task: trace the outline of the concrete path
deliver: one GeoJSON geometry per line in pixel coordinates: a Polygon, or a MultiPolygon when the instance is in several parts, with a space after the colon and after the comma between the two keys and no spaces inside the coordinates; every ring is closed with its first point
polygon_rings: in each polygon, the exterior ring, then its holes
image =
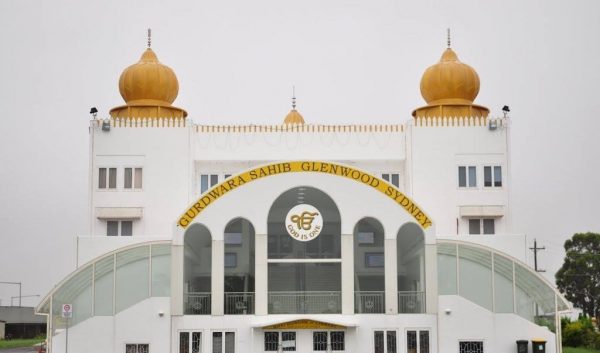
{"type": "Polygon", "coordinates": [[[37,350],[31,347],[26,347],[22,348],[14,348],[4,349],[0,349],[0,353],[37,353],[37,350]]]}

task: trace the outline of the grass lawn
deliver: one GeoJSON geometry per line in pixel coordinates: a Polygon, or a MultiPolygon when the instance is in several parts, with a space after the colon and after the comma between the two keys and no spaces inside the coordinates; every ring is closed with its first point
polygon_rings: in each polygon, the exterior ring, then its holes
{"type": "Polygon", "coordinates": [[[43,341],[45,339],[43,338],[35,338],[33,339],[20,339],[4,340],[0,340],[0,349],[14,348],[23,347],[28,347],[33,346],[33,345],[43,341]]]}
{"type": "Polygon", "coordinates": [[[591,349],[583,348],[565,347],[563,347],[563,353],[600,353],[600,351],[591,349]]]}

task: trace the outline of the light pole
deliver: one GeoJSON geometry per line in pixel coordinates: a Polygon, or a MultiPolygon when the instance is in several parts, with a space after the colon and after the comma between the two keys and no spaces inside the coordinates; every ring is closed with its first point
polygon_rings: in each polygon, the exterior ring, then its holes
{"type": "MultiPolygon", "coordinates": [[[[1,284],[9,284],[18,285],[19,287],[19,307],[21,307],[21,296],[22,282],[6,282],[0,281],[1,284]]],[[[12,306],[12,302],[11,300],[11,304],[12,306]]]]}
{"type": "Polygon", "coordinates": [[[23,298],[35,297],[39,297],[41,296],[37,294],[35,295],[28,295],[16,296],[12,296],[11,299],[11,306],[13,306],[13,303],[14,299],[19,298],[21,300],[23,298]]]}

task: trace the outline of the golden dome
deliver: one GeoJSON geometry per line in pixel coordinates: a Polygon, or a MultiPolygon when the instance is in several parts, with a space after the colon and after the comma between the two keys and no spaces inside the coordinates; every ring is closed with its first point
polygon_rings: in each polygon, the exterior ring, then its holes
{"type": "Polygon", "coordinates": [[[155,117],[186,117],[188,113],[181,109],[171,106],[178,94],[179,87],[177,78],[173,70],[167,66],[160,63],[156,55],[152,49],[147,48],[142,55],[138,62],[126,68],[121,75],[119,81],[119,90],[121,95],[125,101],[127,105],[114,108],[110,111],[111,117],[144,117],[148,118],[155,117]]]}
{"type": "Polygon", "coordinates": [[[292,109],[287,115],[284,120],[284,124],[304,124],[305,122],[302,116],[296,109],[292,109]]]}
{"type": "Polygon", "coordinates": [[[459,61],[457,55],[451,48],[447,48],[438,63],[428,68],[423,75],[420,84],[421,93],[428,105],[417,109],[413,112],[413,116],[481,116],[486,117],[490,111],[487,108],[472,104],[479,92],[480,86],[479,76],[476,71],[470,66],[459,61]]]}

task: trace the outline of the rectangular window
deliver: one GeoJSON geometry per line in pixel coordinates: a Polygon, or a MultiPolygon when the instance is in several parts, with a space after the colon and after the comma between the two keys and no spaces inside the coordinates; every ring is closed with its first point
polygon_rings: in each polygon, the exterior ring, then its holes
{"type": "Polygon", "coordinates": [[[396,330],[388,330],[386,331],[374,331],[374,353],[397,353],[397,347],[396,330]]]}
{"type": "Polygon", "coordinates": [[[265,332],[264,335],[264,351],[268,351],[266,352],[273,351],[278,351],[279,341],[279,332],[265,332]]]}
{"type": "Polygon", "coordinates": [[[475,218],[473,219],[469,219],[469,234],[475,235],[482,234],[495,234],[495,219],[491,218],[481,219],[475,218]]]}
{"type": "Polygon", "coordinates": [[[384,253],[365,253],[365,266],[368,268],[383,268],[384,266],[384,253]]]}
{"type": "Polygon", "coordinates": [[[106,224],[107,226],[107,236],[132,236],[133,226],[133,221],[129,220],[121,220],[123,221],[115,220],[108,220],[106,224]]]}
{"type": "Polygon", "coordinates": [[[180,332],[179,353],[200,353],[201,341],[201,332],[180,332]],[[189,339],[191,334],[191,340],[189,339]]]}
{"type": "Polygon", "coordinates": [[[133,185],[133,169],[131,168],[125,168],[124,171],[124,188],[127,189],[131,189],[133,185]]]}
{"type": "Polygon", "coordinates": [[[384,180],[390,183],[396,187],[399,187],[399,174],[397,173],[385,173],[381,175],[384,180]]]}
{"type": "Polygon", "coordinates": [[[476,166],[458,166],[458,181],[459,187],[476,187],[477,185],[476,166]]]}
{"type": "Polygon", "coordinates": [[[429,345],[429,330],[407,330],[406,333],[406,337],[407,353],[429,353],[430,350],[429,345]]]}
{"type": "Polygon", "coordinates": [[[334,351],[344,351],[345,349],[345,332],[343,331],[331,331],[330,334],[331,350],[334,351]]]}
{"type": "Polygon", "coordinates": [[[382,174],[382,179],[384,179],[384,180],[389,182],[390,180],[390,174],[384,173],[386,174],[382,174]]]}
{"type": "Polygon", "coordinates": [[[296,351],[296,332],[282,332],[281,335],[281,339],[282,351],[296,351]]]}
{"type": "Polygon", "coordinates": [[[125,353],[149,353],[149,344],[126,344],[125,347],[125,353]]]}
{"type": "Polygon", "coordinates": [[[116,189],[117,172],[117,168],[99,168],[99,174],[98,172],[99,177],[98,186],[99,189],[116,189]]]}
{"type": "Polygon", "coordinates": [[[372,232],[359,232],[357,236],[359,245],[360,244],[374,244],[374,233],[372,232]]]}
{"type": "Polygon", "coordinates": [[[345,347],[345,331],[317,331],[313,333],[313,351],[316,352],[321,351],[325,352],[338,351],[344,351],[345,347]]]}
{"type": "Polygon", "coordinates": [[[459,343],[459,353],[482,353],[484,352],[483,347],[483,341],[462,341],[460,342],[459,343]]]}
{"type": "Polygon", "coordinates": [[[201,174],[200,179],[200,192],[203,193],[207,191],[210,187],[215,186],[218,182],[218,175],[216,174],[201,174]]]}
{"type": "Polygon", "coordinates": [[[213,332],[212,337],[212,353],[235,353],[235,332],[213,332]]]}
{"type": "Polygon", "coordinates": [[[487,187],[501,187],[502,185],[502,175],[501,166],[484,166],[484,186],[487,187]]]}
{"type": "Polygon", "coordinates": [[[321,332],[313,332],[313,351],[327,351],[328,341],[328,332],[324,331],[319,331],[321,332]]]}
{"type": "Polygon", "coordinates": [[[237,254],[235,253],[225,253],[224,262],[224,267],[227,268],[233,268],[237,267],[237,254]]]}
{"type": "Polygon", "coordinates": [[[224,236],[224,244],[227,245],[242,245],[242,234],[240,233],[225,233],[224,236]]]}
{"type": "Polygon", "coordinates": [[[142,168],[124,168],[124,188],[126,189],[130,189],[134,188],[137,189],[141,189],[142,187],[142,168]]]}

